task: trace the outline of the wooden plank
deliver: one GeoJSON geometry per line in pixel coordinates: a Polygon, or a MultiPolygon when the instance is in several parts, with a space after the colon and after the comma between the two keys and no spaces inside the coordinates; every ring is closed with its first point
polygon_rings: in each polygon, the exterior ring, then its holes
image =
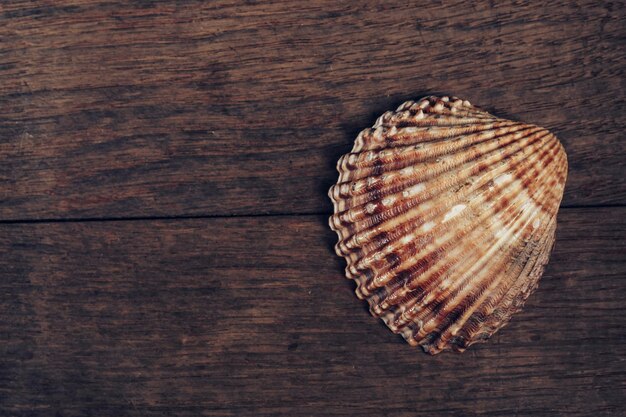
{"type": "Polygon", "coordinates": [[[326,416],[505,415],[562,416],[617,415],[624,409],[626,260],[626,208],[566,209],[561,212],[556,249],[538,291],[530,298],[524,311],[486,344],[474,346],[464,354],[444,353],[433,358],[410,346],[367,313],[364,304],[353,295],[353,284],[343,277],[343,262],[331,251],[336,239],[323,216],[283,216],[155,221],[75,222],[0,225],[0,309],[0,414],[13,416],[162,415],[193,416],[326,416]]]}
{"type": "Polygon", "coordinates": [[[331,208],[325,192],[336,179],[334,165],[339,155],[348,151],[357,132],[372,123],[376,116],[406,100],[432,92],[460,95],[499,114],[549,127],[562,139],[569,155],[571,169],[564,205],[626,204],[623,137],[625,104],[623,84],[624,8],[612,2],[583,1],[496,5],[491,2],[395,3],[316,1],[211,2],[66,0],[53,2],[33,1],[4,2],[0,7],[0,171],[0,219],[213,215],[268,213],[324,213],[331,208]]]}

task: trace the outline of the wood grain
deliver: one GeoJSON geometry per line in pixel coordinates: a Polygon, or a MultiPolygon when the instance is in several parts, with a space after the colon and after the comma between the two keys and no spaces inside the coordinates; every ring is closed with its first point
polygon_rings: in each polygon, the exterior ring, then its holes
{"type": "Polygon", "coordinates": [[[0,2],[0,416],[23,417],[152,416],[531,416],[616,416],[626,410],[626,305],[626,199],[624,51],[626,9],[623,2],[586,1],[524,2],[242,1],[120,0],[13,0],[0,2]],[[411,347],[370,315],[343,275],[344,263],[332,251],[336,238],[325,223],[332,206],[325,193],[337,177],[334,167],[339,156],[350,149],[357,132],[402,101],[433,93],[459,95],[498,115],[544,126],[556,133],[568,151],[570,170],[553,257],[539,288],[523,312],[486,344],[472,347],[466,354],[430,357],[411,347]]]}
{"type": "Polygon", "coordinates": [[[5,220],[254,214],[263,213],[327,213],[331,206],[324,193],[337,178],[333,168],[338,156],[349,150],[357,131],[371,124],[376,116],[406,100],[430,93],[446,93],[461,96],[500,115],[552,128],[569,153],[571,171],[564,201],[565,206],[621,204],[626,202],[624,119],[624,3],[618,2],[579,1],[533,2],[425,2],[247,1],[39,1],[2,1],[0,17],[0,218],[5,220]]]}
{"type": "Polygon", "coordinates": [[[336,239],[323,216],[266,216],[250,218],[9,224],[0,225],[0,270],[4,271],[0,286],[0,414],[14,416],[297,416],[413,416],[417,415],[494,416],[510,415],[539,416],[616,416],[624,410],[626,261],[625,252],[626,208],[599,209],[564,209],[561,214],[556,249],[538,291],[530,298],[524,311],[486,344],[476,345],[462,355],[449,353],[431,357],[410,346],[367,313],[364,303],[355,298],[352,282],[343,277],[343,262],[331,251],[336,239]]]}

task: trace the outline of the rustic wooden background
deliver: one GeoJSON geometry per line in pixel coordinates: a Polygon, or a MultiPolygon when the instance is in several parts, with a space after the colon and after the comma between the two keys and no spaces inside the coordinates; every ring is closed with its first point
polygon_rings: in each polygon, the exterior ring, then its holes
{"type": "Polygon", "coordinates": [[[479,416],[611,416],[623,414],[626,406],[626,187],[625,13],[624,2],[578,1],[530,2],[199,1],[7,0],[0,4],[0,415],[5,416],[479,416]],[[548,127],[560,137],[569,155],[570,172],[560,216],[556,248],[540,287],[521,314],[486,344],[475,346],[465,353],[431,357],[408,345],[369,315],[343,274],[344,262],[333,254],[335,236],[325,224],[332,207],[325,193],[336,178],[335,161],[350,148],[356,133],[383,112],[408,99],[432,93],[456,94],[498,114],[548,127]]]}

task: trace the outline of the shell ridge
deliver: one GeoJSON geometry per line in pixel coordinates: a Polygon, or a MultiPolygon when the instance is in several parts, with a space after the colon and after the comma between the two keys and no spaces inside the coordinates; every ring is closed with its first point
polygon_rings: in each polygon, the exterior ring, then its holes
{"type": "MultiPolygon", "coordinates": [[[[504,157],[510,153],[509,146],[515,151],[523,149],[525,145],[531,144],[538,140],[543,140],[550,133],[544,130],[539,130],[527,135],[519,135],[525,131],[517,132],[517,136],[506,141],[502,147],[497,145],[501,145],[498,137],[491,141],[485,141],[480,143],[480,148],[470,151],[466,149],[462,149],[459,156],[456,157],[457,163],[453,165],[447,165],[443,171],[440,162],[447,160],[441,157],[439,161],[431,161],[427,163],[434,166],[435,170],[420,178],[427,179],[467,163],[475,162],[478,157],[488,156],[491,157],[497,156],[499,149],[504,157]]],[[[384,188],[391,185],[389,181],[414,176],[415,172],[413,169],[409,170],[405,168],[396,171],[382,172],[372,176],[363,178],[358,178],[353,181],[340,182],[331,188],[331,198],[336,200],[352,197],[358,197],[378,189],[384,188]]],[[[395,185],[395,189],[405,184],[401,183],[395,185]]],[[[481,161],[487,163],[488,161],[481,161]]]]}
{"type": "Polygon", "coordinates": [[[510,287],[508,291],[503,294],[504,304],[498,300],[498,305],[510,308],[514,308],[513,302],[520,294],[524,294],[528,288],[533,286],[534,271],[545,266],[544,260],[552,249],[552,245],[546,243],[554,241],[556,227],[556,217],[550,217],[545,227],[541,229],[537,228],[533,234],[529,239],[531,252],[524,261],[524,268],[520,276],[524,276],[526,280],[518,279],[514,281],[514,285],[510,287]],[[540,239],[535,238],[538,234],[540,239]]]}
{"type": "MultiPolygon", "coordinates": [[[[502,315],[498,316],[493,315],[482,318],[482,326],[478,326],[478,318],[473,319],[475,323],[471,323],[467,328],[469,334],[464,338],[471,340],[474,334],[481,331],[482,338],[488,337],[500,328],[505,325],[513,314],[521,309],[521,305],[517,306],[509,305],[502,315]]],[[[519,276],[526,276],[526,280],[531,287],[539,278],[547,261],[547,255],[543,261],[541,256],[536,256],[533,263],[527,262],[519,276]]],[[[552,221],[547,233],[538,246],[545,245],[547,241],[554,241],[554,232],[556,223],[552,221]]],[[[513,284],[504,296],[511,293],[519,294],[517,286],[513,284]]],[[[522,299],[522,304],[529,294],[528,292],[522,299]]],[[[494,303],[500,304],[499,300],[494,300],[494,303]]],[[[515,282],[521,281],[518,276],[515,282]]],[[[532,259],[534,254],[530,254],[532,259]]],[[[472,341],[468,346],[473,343],[472,341]]]]}
{"type": "MultiPolygon", "coordinates": [[[[475,295],[470,298],[470,304],[462,309],[462,313],[456,322],[447,322],[444,326],[439,329],[440,334],[439,339],[445,343],[447,338],[451,336],[454,331],[453,328],[461,328],[467,321],[475,311],[486,309],[495,311],[501,297],[509,289],[515,285],[520,278],[524,276],[526,262],[522,264],[516,263],[509,264],[503,272],[494,276],[498,279],[490,283],[488,288],[484,289],[484,295],[481,295],[483,299],[482,303],[472,301],[475,295]],[[509,276],[514,276],[514,279],[505,279],[509,276]]],[[[508,253],[516,253],[516,256],[521,256],[517,253],[523,254],[529,250],[528,245],[520,246],[510,246],[508,253]]],[[[520,229],[524,230],[530,226],[534,216],[531,212],[526,222],[520,229]]],[[[486,316],[485,322],[490,318],[492,313],[486,316]]],[[[532,253],[528,253],[527,259],[529,259],[532,253]]],[[[505,260],[502,258],[499,267],[505,260]]]]}
{"type": "MultiPolygon", "coordinates": [[[[355,229],[354,237],[363,238],[367,237],[366,232],[373,226],[382,226],[382,223],[376,223],[373,221],[384,219],[385,214],[379,213],[383,216],[373,217],[368,220],[367,219],[363,222],[356,222],[352,224],[355,229]]],[[[417,203],[423,204],[428,202],[434,195],[429,198],[418,198],[410,199],[405,202],[411,210],[415,210],[414,207],[417,203]]],[[[342,212],[341,212],[334,215],[338,223],[341,223],[341,218],[342,212]]],[[[345,245],[350,246],[349,242],[345,241],[337,242],[339,246],[345,245]]],[[[550,146],[550,143],[543,143],[538,150],[542,149],[545,146],[550,146]]],[[[444,192],[445,188],[438,190],[438,194],[444,192]]],[[[455,178],[463,177],[461,175],[456,175],[455,178]]],[[[472,164],[466,166],[471,168],[472,164]]],[[[417,210],[419,214],[419,207],[417,210]]],[[[411,215],[416,213],[414,211],[411,215]]],[[[408,211],[404,212],[408,214],[408,211]]]]}
{"type": "Polygon", "coordinates": [[[367,128],[360,132],[357,139],[359,142],[348,155],[356,155],[371,151],[378,151],[388,148],[395,149],[401,146],[407,146],[431,142],[435,140],[469,133],[485,131],[494,128],[501,128],[525,125],[523,123],[499,119],[478,124],[474,123],[456,124],[451,126],[435,125],[420,125],[400,127],[392,127],[367,128]]]}
{"type": "MultiPolygon", "coordinates": [[[[408,183],[404,182],[404,178],[399,178],[400,182],[396,184],[387,184],[378,190],[377,200],[384,200],[385,197],[392,197],[397,198],[406,190],[418,184],[414,184],[414,180],[408,183]]],[[[338,211],[336,214],[337,218],[348,214],[348,212],[361,209],[366,205],[374,200],[372,194],[366,191],[362,194],[352,196],[352,200],[359,201],[343,211],[338,211]]],[[[467,161],[461,161],[458,165],[450,167],[450,173],[455,174],[454,177],[457,178],[463,173],[463,171],[468,169],[468,166],[472,166],[472,160],[467,161]]],[[[503,147],[492,149],[491,152],[497,152],[498,149],[502,150],[512,144],[514,142],[509,142],[503,147]]],[[[399,172],[396,174],[390,171],[389,175],[405,176],[403,172],[399,172]]],[[[541,139],[539,136],[533,136],[533,143],[541,139]]],[[[426,178],[420,178],[423,182],[429,180],[426,178]]],[[[539,135],[540,132],[534,132],[533,134],[539,135]]],[[[433,163],[433,161],[426,161],[429,163],[433,163]]],[[[358,187],[362,189],[367,187],[358,187]]],[[[403,197],[407,197],[407,195],[403,195],[403,197]]],[[[335,196],[330,197],[335,199],[335,196]]]]}
{"type": "MultiPolygon", "coordinates": [[[[470,280],[474,280],[475,293],[469,297],[468,305],[462,306],[462,313],[457,320],[462,320],[459,325],[462,325],[469,315],[479,307],[489,294],[489,290],[496,288],[506,276],[506,274],[489,274],[491,267],[500,267],[506,260],[502,257],[491,256],[497,251],[501,249],[509,236],[507,234],[503,234],[487,253],[466,272],[464,276],[458,279],[455,288],[467,283],[470,280]]],[[[435,311],[426,311],[421,319],[426,326],[438,317],[440,310],[446,308],[446,303],[452,303],[457,299],[453,297],[451,300],[445,300],[441,302],[445,305],[439,310],[435,311]]],[[[420,338],[417,344],[422,344],[428,333],[433,332],[437,333],[438,338],[442,330],[438,330],[437,321],[429,327],[423,327],[429,331],[421,330],[413,337],[416,339],[420,338]]],[[[521,216],[515,221],[514,226],[518,229],[527,227],[532,219],[532,214],[522,212],[521,216]]],[[[433,299],[437,299],[442,294],[436,294],[433,299]]],[[[515,249],[510,247],[508,250],[512,251],[515,249]]],[[[441,321],[440,326],[446,323],[441,321]]],[[[513,233],[512,229],[509,233],[513,233]]]]}
{"type": "MultiPolygon", "coordinates": [[[[495,238],[494,236],[486,237],[491,231],[492,225],[497,224],[501,224],[503,228],[509,227],[511,220],[508,222],[502,222],[498,217],[488,226],[481,228],[475,228],[472,232],[470,242],[475,242],[488,243],[495,238]],[[482,235],[477,237],[473,235],[482,233],[482,235]]],[[[479,251],[480,247],[477,243],[473,245],[473,250],[464,257],[458,257],[456,264],[453,265],[454,269],[462,269],[467,263],[476,262],[476,256],[480,255],[479,251]]],[[[518,206],[519,209],[516,215],[512,220],[519,218],[523,213],[523,207],[519,207],[522,203],[516,203],[511,207],[518,206]]],[[[432,284],[439,284],[436,282],[432,284]]]]}
{"type": "Polygon", "coordinates": [[[351,152],[341,157],[337,163],[338,181],[328,192],[334,211],[327,221],[338,237],[335,252],[346,260],[345,276],[355,281],[357,297],[367,300],[373,315],[380,318],[393,332],[401,334],[410,345],[419,346],[432,355],[444,350],[462,351],[473,344],[485,340],[509,321],[535,289],[548,261],[554,241],[557,214],[567,176],[567,157],[561,143],[551,132],[538,126],[499,118],[454,96],[428,96],[416,101],[405,101],[394,111],[385,112],[369,127],[358,134],[351,152]]]}
{"type": "MultiPolygon", "coordinates": [[[[475,201],[468,206],[468,210],[476,210],[481,206],[489,202],[490,196],[503,192],[513,186],[517,180],[513,178],[511,178],[508,183],[503,186],[498,190],[486,195],[481,195],[482,199],[475,201]]],[[[482,225],[484,221],[489,218],[491,207],[482,211],[482,215],[478,217],[474,223],[475,227],[474,229],[468,230],[465,232],[471,233],[475,232],[476,225],[482,225]]],[[[417,260],[423,258],[425,255],[415,247],[413,247],[414,250],[408,253],[415,262],[401,265],[411,267],[417,263],[417,260]]],[[[364,263],[359,265],[353,265],[350,271],[352,276],[358,276],[361,270],[372,266],[364,263]]],[[[443,241],[440,247],[449,247],[449,244],[457,243],[454,241],[443,241]]],[[[385,268],[377,269],[378,274],[389,274],[389,271],[385,268]]],[[[515,199],[511,201],[511,207],[516,207],[516,201],[515,199]]],[[[457,240],[463,238],[465,234],[459,234],[456,236],[457,240]]],[[[491,226],[486,226],[482,228],[488,231],[491,226]]],[[[437,233],[436,228],[430,233],[437,233]]],[[[367,288],[369,292],[373,288],[367,288]]],[[[476,240],[476,237],[471,238],[476,240]]]]}
{"type": "Polygon", "coordinates": [[[416,177],[413,172],[400,170],[371,177],[367,181],[360,179],[352,183],[337,184],[353,190],[363,190],[356,194],[335,196],[334,188],[331,200],[343,198],[345,202],[352,201],[353,203],[341,210],[335,214],[342,214],[347,210],[364,205],[381,197],[400,192],[403,189],[428,180],[434,176],[447,172],[452,174],[465,168],[473,166],[481,167],[481,163],[485,166],[506,158],[519,152],[524,152],[524,144],[534,151],[533,145],[539,146],[546,134],[540,136],[541,131],[529,136],[525,136],[507,143],[504,147],[493,147],[479,151],[467,152],[462,153],[463,157],[454,164],[446,164],[443,168],[439,162],[428,162],[427,164],[432,167],[430,172],[426,175],[416,177]],[[396,179],[401,181],[397,183],[389,182],[396,179]]]}
{"type": "MultiPolygon", "coordinates": [[[[484,229],[488,231],[490,228],[488,227],[484,229]]],[[[520,215],[522,213],[520,210],[520,215]]],[[[532,217],[532,214],[531,215],[532,217]]]]}
{"type": "MultiPolygon", "coordinates": [[[[416,217],[419,219],[423,219],[422,221],[430,221],[434,218],[426,218],[424,219],[418,216],[407,216],[407,221],[403,223],[397,225],[394,230],[401,232],[396,236],[390,236],[384,244],[388,244],[391,242],[396,242],[403,237],[404,231],[402,228],[403,227],[411,226],[411,219],[415,219],[416,217]]],[[[490,199],[494,192],[489,193],[485,194],[484,193],[489,187],[485,188],[485,184],[476,190],[478,196],[480,196],[483,200],[487,199],[490,199]],[[477,191],[483,190],[480,192],[477,191]]],[[[510,181],[506,182],[507,186],[495,191],[495,193],[499,192],[503,192],[507,190],[509,186],[513,184],[513,177],[511,177],[510,181]]],[[[353,273],[351,272],[352,268],[348,271],[353,275],[358,275],[358,267],[361,265],[354,265],[349,262],[349,267],[354,267],[355,268],[353,273]]],[[[485,204],[482,200],[477,200],[469,204],[470,209],[476,205],[485,204]]],[[[362,250],[362,255],[366,256],[369,251],[369,248],[358,248],[362,250]]],[[[393,229],[389,229],[383,233],[393,233],[393,229]]],[[[365,235],[361,237],[364,241],[369,239],[365,235]]],[[[374,250],[378,249],[382,249],[381,246],[375,246],[374,250]]],[[[547,171],[540,175],[545,175],[550,173],[550,171],[547,171]]],[[[369,240],[374,241],[375,237],[369,240]]],[[[436,217],[437,212],[433,213],[436,217]]]]}
{"type": "Polygon", "coordinates": [[[466,132],[446,137],[439,137],[429,141],[410,143],[393,147],[389,150],[370,150],[359,153],[346,155],[352,156],[363,157],[364,161],[358,160],[351,163],[351,167],[347,166],[348,162],[343,161],[341,169],[349,172],[349,182],[364,178],[373,173],[378,175],[403,169],[418,162],[427,162],[451,152],[465,150],[475,145],[484,144],[491,141],[497,141],[511,134],[524,132],[535,133],[543,129],[533,126],[519,124],[510,126],[498,127],[471,132],[466,132]],[[382,163],[388,165],[392,163],[390,167],[379,172],[382,163]]]}
{"type": "MultiPolygon", "coordinates": [[[[494,299],[488,298],[481,304],[476,306],[470,311],[462,316],[462,320],[456,323],[449,323],[449,328],[453,327],[462,328],[476,310],[481,310],[486,303],[490,309],[495,310],[495,305],[499,305],[500,299],[498,298],[494,299]]],[[[524,276],[529,263],[525,263],[519,267],[519,274],[512,280],[510,280],[510,284],[508,287],[505,285],[503,289],[518,293],[518,291],[514,290],[517,283],[521,281],[523,284],[524,280],[519,278],[524,276]]],[[[528,219],[522,229],[525,230],[531,224],[530,222],[535,217],[536,211],[534,212],[529,212],[528,219]]],[[[507,281],[504,279],[507,275],[506,273],[495,275],[500,277],[499,285],[502,283],[507,285],[507,281]]],[[[520,252],[527,249],[525,244],[521,250],[516,246],[511,246],[510,251],[513,252],[517,251],[520,252]]],[[[440,334],[439,339],[443,338],[443,343],[446,343],[445,338],[451,335],[442,331],[440,334]]],[[[552,233],[544,234],[544,241],[551,238],[553,239],[553,230],[552,233]]],[[[542,242],[535,246],[535,254],[537,249],[543,247],[542,242]]],[[[486,323],[490,316],[488,313],[482,320],[486,323]]],[[[492,286],[487,293],[491,294],[496,287],[492,286]]],[[[502,293],[496,292],[496,297],[506,294],[506,291],[502,293]]],[[[504,317],[509,316],[515,312],[511,311],[512,312],[505,313],[504,317]]],[[[529,254],[527,259],[531,259],[533,254],[529,254]]],[[[520,266],[518,265],[512,264],[509,266],[520,266]]],[[[465,347],[469,346],[470,344],[465,344],[465,347]]],[[[437,349],[442,348],[439,345],[437,349]]]]}

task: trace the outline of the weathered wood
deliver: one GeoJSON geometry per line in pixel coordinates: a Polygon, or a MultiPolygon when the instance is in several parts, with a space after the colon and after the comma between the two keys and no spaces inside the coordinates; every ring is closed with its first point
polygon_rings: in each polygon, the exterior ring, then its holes
{"type": "Polygon", "coordinates": [[[323,216],[304,216],[179,220],[5,224],[0,226],[0,318],[0,414],[15,416],[165,416],[329,416],[502,415],[562,416],[614,416],[624,410],[626,260],[625,251],[626,208],[566,209],[561,212],[556,249],[538,291],[530,298],[524,311],[486,344],[473,346],[464,354],[445,353],[433,358],[410,346],[369,315],[353,293],[353,284],[343,277],[343,262],[331,251],[336,239],[323,216]]]}
{"type": "MultiPolygon", "coordinates": [[[[383,112],[408,99],[432,93],[457,94],[497,114],[545,126],[556,132],[568,151],[570,170],[564,206],[626,205],[624,118],[624,4],[592,1],[500,4],[481,2],[425,2],[248,1],[63,1],[4,1],[0,3],[0,220],[60,219],[330,212],[326,191],[337,178],[333,167],[339,155],[349,150],[356,133],[383,112]]],[[[562,210],[556,249],[539,289],[509,325],[488,342],[459,355],[428,356],[412,348],[370,316],[343,275],[343,262],[331,251],[336,239],[323,216],[283,216],[144,221],[0,223],[0,415],[14,416],[368,416],[456,415],[613,416],[625,409],[626,207],[562,210]]]]}
{"type": "Polygon", "coordinates": [[[0,219],[160,216],[273,213],[319,213],[331,210],[324,191],[337,179],[333,168],[338,156],[348,150],[358,130],[371,124],[377,115],[407,99],[430,93],[457,94],[500,114],[551,128],[561,139],[569,154],[571,171],[564,201],[566,206],[626,203],[623,130],[626,105],[623,86],[624,6],[617,3],[592,1],[500,4],[489,2],[379,2],[295,1],[291,2],[117,1],[78,0],[74,1],[11,1],[0,4],[0,219]]]}

